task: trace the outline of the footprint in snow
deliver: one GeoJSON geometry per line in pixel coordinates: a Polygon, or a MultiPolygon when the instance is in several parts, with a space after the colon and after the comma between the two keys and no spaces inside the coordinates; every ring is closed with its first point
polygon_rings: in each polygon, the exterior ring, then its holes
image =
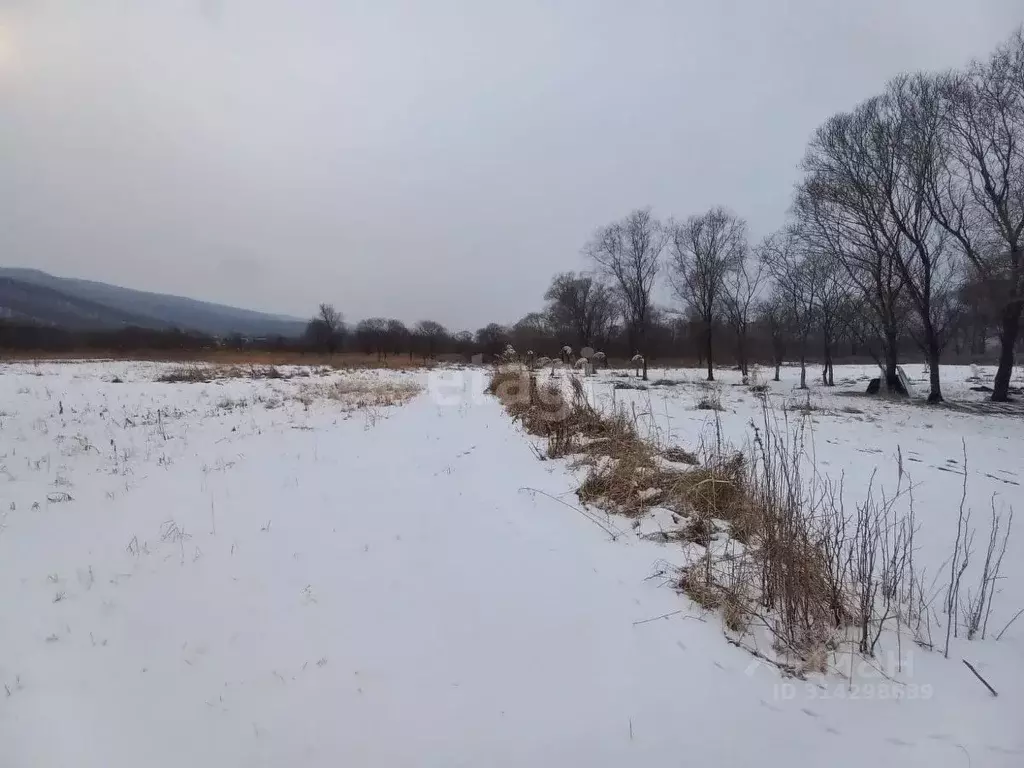
{"type": "Polygon", "coordinates": [[[987,473],[984,473],[986,477],[996,480],[1005,484],[1017,486],[1021,485],[1017,481],[1011,480],[987,473]]]}
{"type": "Polygon", "coordinates": [[[819,714],[808,708],[802,708],[799,710],[810,717],[818,718],[819,714]]]}
{"type": "Polygon", "coordinates": [[[913,746],[913,744],[897,737],[888,737],[884,740],[889,743],[897,746],[908,747],[913,746]]]}
{"type": "Polygon", "coordinates": [[[762,699],[760,702],[761,705],[770,710],[776,712],[782,711],[777,707],[773,705],[762,699]]]}

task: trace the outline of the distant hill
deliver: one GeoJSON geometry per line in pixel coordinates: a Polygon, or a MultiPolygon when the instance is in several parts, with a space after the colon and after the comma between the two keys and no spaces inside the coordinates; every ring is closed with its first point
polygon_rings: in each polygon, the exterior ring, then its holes
{"type": "Polygon", "coordinates": [[[306,322],[299,319],[248,310],[176,296],[134,290],[94,281],[57,277],[39,270],[23,268],[0,268],[0,315],[39,323],[76,329],[108,329],[133,325],[155,329],[176,328],[223,336],[236,333],[248,336],[296,336],[302,333],[306,322]]]}
{"type": "Polygon", "coordinates": [[[0,317],[42,325],[62,327],[71,330],[115,329],[130,326],[153,328],[170,328],[165,324],[161,324],[153,319],[119,311],[108,306],[76,297],[48,287],[0,275],[0,317]]]}

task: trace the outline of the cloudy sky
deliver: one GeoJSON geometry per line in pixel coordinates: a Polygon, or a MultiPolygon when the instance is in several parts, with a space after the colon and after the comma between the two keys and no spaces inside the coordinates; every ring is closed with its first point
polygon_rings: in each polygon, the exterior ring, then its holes
{"type": "Polygon", "coordinates": [[[1021,0],[338,0],[0,0],[0,263],[307,317],[319,301],[332,301],[351,319],[372,315],[436,319],[456,328],[511,321],[537,307],[552,272],[585,267],[579,251],[595,227],[647,204],[660,216],[685,216],[721,202],[745,216],[757,237],[782,223],[806,138],[824,118],[878,91],[888,77],[902,70],[955,66],[986,52],[1024,20],[1021,0]]]}

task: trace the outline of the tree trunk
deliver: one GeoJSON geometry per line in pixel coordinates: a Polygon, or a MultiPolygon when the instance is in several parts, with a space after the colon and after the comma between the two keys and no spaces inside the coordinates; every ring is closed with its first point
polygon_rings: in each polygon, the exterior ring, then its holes
{"type": "Polygon", "coordinates": [[[899,379],[897,371],[898,361],[898,356],[897,345],[894,332],[887,332],[887,338],[884,352],[885,354],[885,370],[884,374],[886,387],[890,393],[898,392],[900,387],[899,379]]]}
{"type": "Polygon", "coordinates": [[[710,320],[707,324],[706,335],[707,371],[708,372],[707,379],[709,381],[714,381],[713,362],[713,332],[710,320]]]}
{"type": "Polygon", "coordinates": [[[647,347],[647,327],[646,322],[638,330],[638,336],[641,347],[639,352],[642,356],[643,362],[643,371],[642,380],[647,382],[648,378],[647,347]]]}
{"type": "Polygon", "coordinates": [[[940,371],[940,358],[941,350],[939,345],[933,334],[929,333],[927,356],[929,368],[930,386],[930,391],[928,397],[928,403],[939,403],[943,402],[943,397],[941,392],[940,371]]]}
{"type": "Polygon", "coordinates": [[[775,368],[774,381],[779,383],[780,379],[781,360],[776,359],[775,364],[775,368]]]}
{"type": "Polygon", "coordinates": [[[1020,327],[1021,312],[1024,307],[1021,302],[1015,301],[1006,306],[1002,314],[999,363],[995,378],[991,400],[995,402],[1009,402],[1009,386],[1014,364],[1014,350],[1020,327]]]}
{"type": "Polygon", "coordinates": [[[807,389],[806,364],[807,337],[806,335],[801,338],[799,357],[800,367],[800,389],[807,389]]]}

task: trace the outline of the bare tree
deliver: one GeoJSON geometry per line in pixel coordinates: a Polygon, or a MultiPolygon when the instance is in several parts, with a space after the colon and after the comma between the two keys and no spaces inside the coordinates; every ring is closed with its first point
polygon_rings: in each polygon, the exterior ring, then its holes
{"type": "Polygon", "coordinates": [[[870,310],[870,326],[875,329],[881,352],[887,385],[891,391],[898,391],[898,341],[905,314],[905,280],[899,268],[899,252],[904,246],[900,233],[883,214],[884,202],[870,173],[870,129],[862,115],[840,114],[831,118],[815,132],[801,165],[806,175],[798,186],[794,206],[800,236],[806,248],[829,255],[863,299],[863,306],[870,310]]]}
{"type": "Polygon", "coordinates": [[[491,323],[486,326],[477,330],[475,336],[476,344],[481,352],[495,358],[502,353],[510,342],[509,330],[497,323],[491,323]]]}
{"type": "MultiPolygon", "coordinates": [[[[465,330],[461,330],[452,335],[451,339],[454,351],[460,355],[467,356],[472,353],[474,346],[474,336],[472,332],[465,330]]],[[[410,360],[412,357],[412,353],[410,350],[410,360]]]]}
{"type": "Polygon", "coordinates": [[[384,318],[377,318],[362,319],[356,326],[354,332],[355,342],[364,354],[376,353],[378,361],[384,358],[387,352],[387,327],[388,321],[384,318]]]}
{"type": "Polygon", "coordinates": [[[774,381],[780,381],[780,371],[785,358],[787,347],[793,324],[792,316],[784,296],[780,293],[774,293],[766,298],[759,300],[755,308],[755,314],[759,322],[768,333],[771,343],[774,368],[774,381]]]}
{"type": "Polygon", "coordinates": [[[322,348],[332,355],[341,345],[344,339],[345,329],[342,315],[331,304],[323,303],[319,305],[317,313],[306,326],[305,336],[310,343],[322,348]]]}
{"type": "Polygon", "coordinates": [[[448,335],[447,329],[437,321],[425,320],[417,323],[413,333],[419,343],[420,351],[424,360],[435,357],[439,352],[441,347],[448,335]]]}
{"type": "Polygon", "coordinates": [[[343,317],[341,313],[337,311],[332,304],[324,303],[320,303],[318,310],[318,317],[331,332],[337,332],[341,327],[343,323],[343,317]]]}
{"type": "Polygon", "coordinates": [[[892,243],[907,291],[918,316],[918,343],[926,353],[930,371],[929,402],[941,402],[940,356],[949,340],[957,314],[955,302],[963,275],[961,253],[948,231],[938,223],[928,203],[929,190],[934,189],[944,160],[942,101],[938,80],[926,75],[900,76],[890,83],[885,96],[870,100],[858,110],[869,133],[868,171],[883,201],[879,216],[892,224],[906,246],[901,248],[894,239],[892,243]]]}
{"type": "Polygon", "coordinates": [[[586,253],[611,281],[623,311],[631,350],[643,356],[643,379],[647,380],[647,336],[652,306],[651,295],[660,266],[660,262],[666,239],[664,228],[648,209],[637,209],[624,219],[601,228],[586,247],[586,253]]]}
{"type": "Polygon", "coordinates": [[[805,258],[804,267],[809,277],[816,282],[816,290],[815,317],[822,337],[823,347],[823,365],[822,378],[824,386],[834,386],[834,375],[833,358],[836,342],[844,323],[842,312],[848,295],[847,287],[835,258],[828,252],[809,253],[805,258]]]}
{"type": "Polygon", "coordinates": [[[404,323],[400,320],[391,318],[386,321],[385,335],[388,351],[393,354],[397,355],[410,346],[410,332],[404,323]]]}
{"type": "Polygon", "coordinates": [[[548,314],[543,312],[530,312],[514,324],[509,331],[512,345],[522,356],[531,350],[540,355],[542,350],[552,351],[556,344],[556,336],[548,314]]]}
{"type": "Polygon", "coordinates": [[[548,304],[548,313],[554,326],[561,332],[571,334],[569,341],[581,349],[587,346],[593,346],[611,323],[615,308],[610,289],[590,276],[568,272],[555,275],[544,297],[548,304]]]}
{"type": "Polygon", "coordinates": [[[746,221],[724,208],[716,207],[700,215],[692,216],[683,223],[670,223],[671,269],[670,282],[678,298],[695,312],[704,324],[705,344],[707,359],[708,381],[714,381],[713,358],[713,326],[721,311],[727,277],[741,268],[748,251],[746,221]]]}
{"type": "Polygon", "coordinates": [[[801,372],[800,377],[800,389],[807,389],[806,364],[809,339],[814,327],[821,279],[818,263],[807,257],[804,246],[804,238],[795,225],[767,236],[758,246],[759,257],[767,269],[773,284],[773,293],[782,305],[790,321],[797,344],[801,372]]]}
{"type": "Polygon", "coordinates": [[[943,96],[940,114],[947,148],[927,198],[933,215],[956,241],[991,293],[999,317],[1001,350],[991,398],[996,401],[1009,400],[1009,385],[1014,363],[1014,348],[1019,337],[1024,298],[1024,32],[1019,29],[1009,42],[999,47],[987,60],[972,63],[966,72],[945,74],[938,84],[943,96]]]}
{"type": "Polygon", "coordinates": [[[749,253],[745,252],[737,269],[727,274],[725,282],[723,297],[724,315],[734,334],[736,346],[737,363],[745,380],[749,373],[748,367],[747,340],[756,300],[759,294],[764,274],[764,265],[760,258],[751,258],[749,253]]]}

